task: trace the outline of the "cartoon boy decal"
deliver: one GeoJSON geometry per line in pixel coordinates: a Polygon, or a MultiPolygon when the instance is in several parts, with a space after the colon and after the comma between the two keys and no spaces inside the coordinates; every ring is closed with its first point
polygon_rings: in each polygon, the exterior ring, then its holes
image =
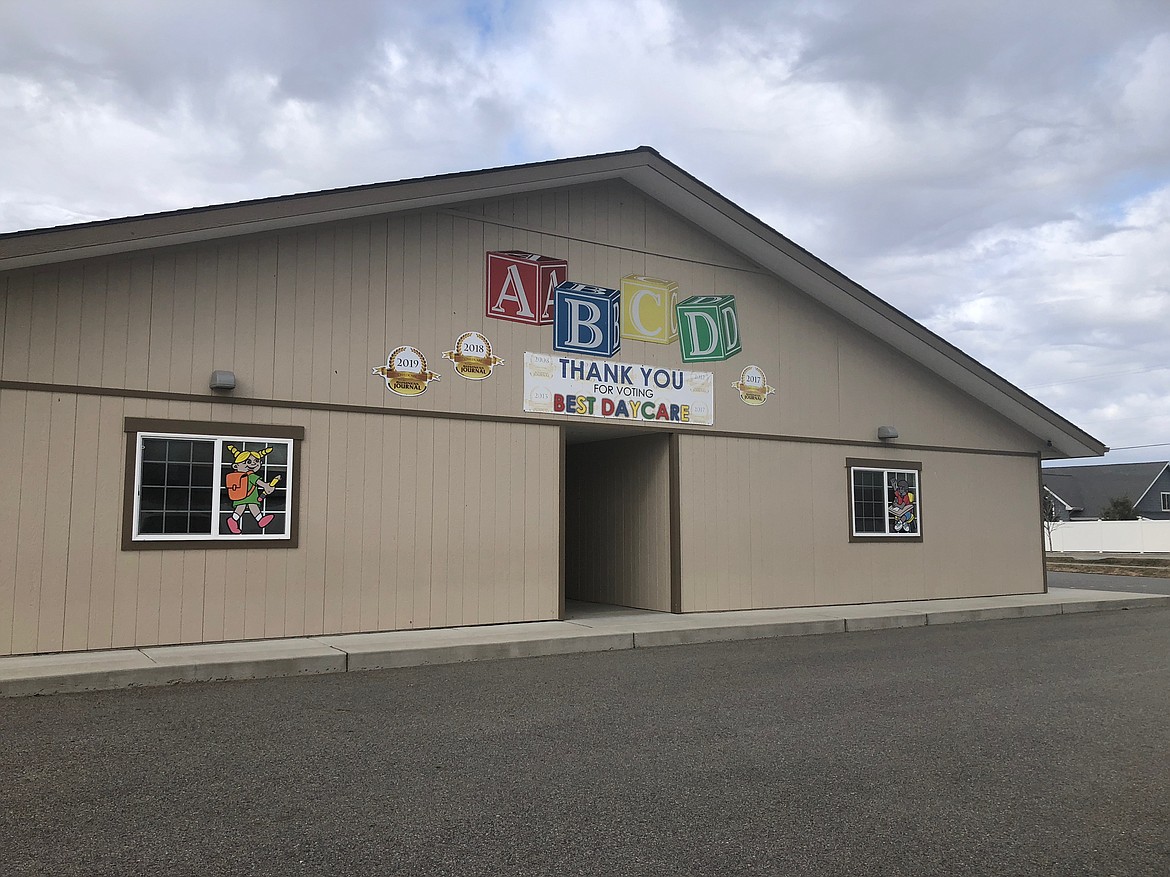
{"type": "Polygon", "coordinates": [[[227,520],[226,524],[232,534],[241,534],[241,520],[245,510],[251,513],[262,531],[274,518],[273,513],[262,514],[260,504],[260,491],[266,496],[272,493],[281,476],[276,476],[269,482],[262,481],[258,473],[261,468],[263,457],[272,452],[273,448],[269,447],[258,451],[242,451],[229,443],[228,449],[234,458],[233,470],[227,474],[225,482],[229,498],[233,505],[233,514],[227,520]]]}
{"type": "Polygon", "coordinates": [[[916,514],[915,495],[909,488],[907,479],[895,476],[889,481],[893,492],[893,498],[888,508],[889,513],[894,521],[894,531],[899,532],[905,532],[910,533],[915,531],[915,523],[916,514]]]}

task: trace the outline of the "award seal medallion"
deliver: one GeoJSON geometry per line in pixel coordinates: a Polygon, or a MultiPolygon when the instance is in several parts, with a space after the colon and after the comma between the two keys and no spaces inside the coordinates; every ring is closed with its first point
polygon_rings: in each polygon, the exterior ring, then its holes
{"type": "Polygon", "coordinates": [[[741,379],[731,385],[738,390],[742,401],[747,404],[756,406],[764,404],[767,400],[768,395],[775,392],[775,388],[768,386],[766,376],[762,369],[754,365],[750,365],[742,370],[741,379]]]}
{"type": "Polygon", "coordinates": [[[415,396],[425,392],[429,382],[440,380],[439,374],[428,371],[426,358],[416,347],[404,345],[396,348],[388,355],[386,365],[372,368],[372,374],[384,377],[389,391],[402,396],[415,396]]]}
{"type": "Polygon", "coordinates": [[[505,361],[492,355],[492,344],[481,332],[470,331],[462,334],[457,339],[453,350],[445,351],[442,355],[453,362],[456,373],[469,380],[483,380],[491,376],[493,367],[505,361]]]}

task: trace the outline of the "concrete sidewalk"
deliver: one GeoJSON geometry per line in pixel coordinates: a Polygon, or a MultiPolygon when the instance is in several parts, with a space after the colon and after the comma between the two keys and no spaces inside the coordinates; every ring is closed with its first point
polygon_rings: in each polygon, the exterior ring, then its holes
{"type": "Polygon", "coordinates": [[[721,612],[678,615],[597,604],[569,603],[566,620],[412,631],[323,636],[214,644],[151,647],[93,652],[0,658],[0,696],[16,696],[168,684],[370,670],[467,661],[858,631],[1170,605],[1170,596],[1055,588],[1044,594],[806,608],[721,612]]]}

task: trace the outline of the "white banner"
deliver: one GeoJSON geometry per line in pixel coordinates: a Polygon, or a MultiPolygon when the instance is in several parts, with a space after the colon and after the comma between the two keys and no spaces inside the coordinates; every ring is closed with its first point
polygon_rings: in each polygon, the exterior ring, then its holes
{"type": "Polygon", "coordinates": [[[581,358],[563,355],[525,352],[524,411],[532,413],[554,414],[573,417],[589,417],[636,423],[656,422],[695,425],[714,425],[714,382],[712,373],[581,358]]]}

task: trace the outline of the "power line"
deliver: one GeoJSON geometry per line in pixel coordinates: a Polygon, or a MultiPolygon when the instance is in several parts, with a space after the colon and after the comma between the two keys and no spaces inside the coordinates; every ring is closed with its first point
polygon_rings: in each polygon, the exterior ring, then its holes
{"type": "Polygon", "coordinates": [[[1032,385],[1021,389],[1028,391],[1047,388],[1113,377],[1143,374],[1154,371],[1168,369],[1170,365],[1152,366],[1139,369],[1084,376],[1077,378],[1037,385],[1032,385]]]}
{"type": "Polygon", "coordinates": [[[1165,442],[1161,443],[1147,444],[1134,446],[1112,447],[1108,448],[1110,452],[1124,450],[1139,449],[1170,446],[1170,442],[1165,442]]]}
{"type": "Polygon", "coordinates": [[[1132,417],[1100,420],[1082,420],[1077,418],[1078,425],[1094,428],[1107,429],[1115,426],[1118,424],[1130,423],[1135,421],[1150,422],[1151,418],[1150,414],[1136,415],[1132,417]]]}

